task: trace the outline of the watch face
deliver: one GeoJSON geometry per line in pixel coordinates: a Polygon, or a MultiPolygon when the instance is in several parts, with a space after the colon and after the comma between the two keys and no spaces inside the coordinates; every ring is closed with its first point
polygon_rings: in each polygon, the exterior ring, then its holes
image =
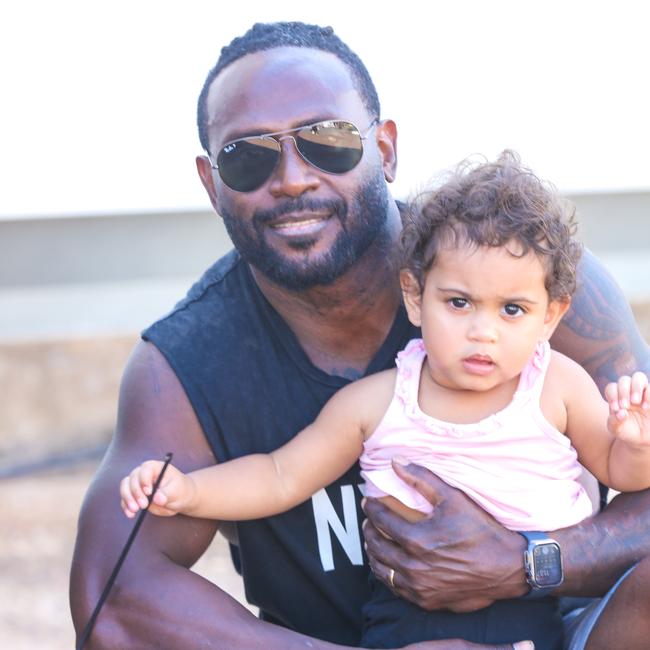
{"type": "Polygon", "coordinates": [[[562,571],[560,549],[558,545],[554,543],[538,545],[533,551],[534,579],[539,587],[555,586],[561,583],[563,578],[562,571]]]}

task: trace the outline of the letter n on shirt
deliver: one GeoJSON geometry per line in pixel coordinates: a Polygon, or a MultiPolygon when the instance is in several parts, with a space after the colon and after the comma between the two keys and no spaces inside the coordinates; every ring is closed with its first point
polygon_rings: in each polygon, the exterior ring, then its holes
{"type": "MultiPolygon", "coordinates": [[[[342,523],[325,489],[321,489],[311,497],[314,515],[318,546],[321,562],[324,571],[331,571],[335,569],[332,545],[332,532],[337,539],[350,561],[354,565],[363,565],[363,559],[360,530],[358,520],[357,501],[355,497],[353,485],[340,485],[343,517],[342,523]]],[[[361,491],[364,486],[356,486],[361,491]]]]}

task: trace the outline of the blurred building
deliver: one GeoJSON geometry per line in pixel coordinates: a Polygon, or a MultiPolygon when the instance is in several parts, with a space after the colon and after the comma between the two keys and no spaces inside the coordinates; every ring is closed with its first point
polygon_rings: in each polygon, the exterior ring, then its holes
{"type": "MultiPolygon", "coordinates": [[[[75,457],[98,454],[109,439],[115,422],[119,378],[140,330],[170,309],[211,262],[231,247],[220,219],[209,211],[146,214],[0,219],[0,476],[33,469],[44,463],[68,462],[75,457]]],[[[578,208],[582,240],[605,262],[629,298],[645,337],[650,341],[650,192],[571,195],[578,208]]]]}

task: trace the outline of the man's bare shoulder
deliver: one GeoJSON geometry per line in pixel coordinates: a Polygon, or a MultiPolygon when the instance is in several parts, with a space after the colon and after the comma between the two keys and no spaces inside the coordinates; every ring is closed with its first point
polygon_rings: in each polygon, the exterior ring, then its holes
{"type": "MultiPolygon", "coordinates": [[[[121,382],[114,446],[123,454],[131,459],[146,450],[149,458],[162,457],[168,451],[174,452],[174,462],[185,471],[216,462],[196,415],[181,383],[162,353],[152,343],[138,342],[129,359],[121,382]]],[[[135,462],[142,462],[138,457],[135,462]]]]}

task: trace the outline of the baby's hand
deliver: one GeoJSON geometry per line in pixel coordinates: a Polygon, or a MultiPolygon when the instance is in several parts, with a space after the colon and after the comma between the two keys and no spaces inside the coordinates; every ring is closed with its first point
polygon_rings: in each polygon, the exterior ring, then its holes
{"type": "Polygon", "coordinates": [[[605,389],[605,396],[609,404],[610,414],[608,420],[608,427],[611,433],[620,439],[634,445],[650,445],[650,389],[648,385],[648,378],[644,372],[635,372],[632,377],[626,376],[619,378],[618,382],[608,384],[605,389]]]}
{"type": "MultiPolygon", "coordinates": [[[[149,512],[161,516],[172,516],[184,510],[194,495],[194,481],[169,463],[162,481],[153,497],[149,512]]],[[[121,506],[126,516],[132,518],[137,514],[138,510],[147,508],[149,501],[148,497],[152,494],[153,487],[165,463],[163,461],[148,461],[137,467],[126,477],[120,483],[121,506]]]]}

